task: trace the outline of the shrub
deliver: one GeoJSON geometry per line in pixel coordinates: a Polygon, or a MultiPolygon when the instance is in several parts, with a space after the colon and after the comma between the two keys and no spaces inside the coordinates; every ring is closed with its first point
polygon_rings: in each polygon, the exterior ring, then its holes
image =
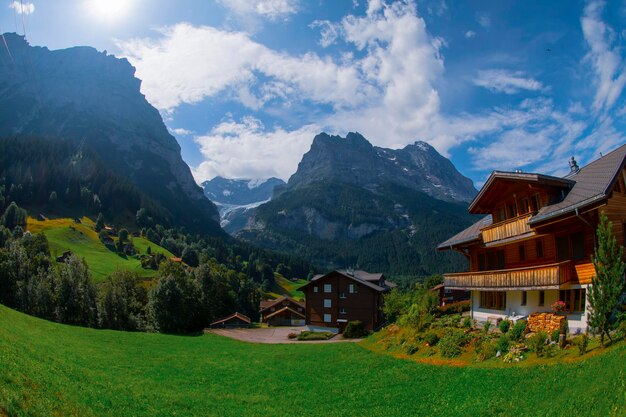
{"type": "Polygon", "coordinates": [[[504,319],[506,320],[502,320],[499,325],[499,328],[503,334],[506,334],[509,330],[511,326],[511,321],[504,319]]]}
{"type": "Polygon", "coordinates": [[[620,338],[626,340],[626,318],[623,318],[617,327],[617,338],[620,338]]]}
{"type": "Polygon", "coordinates": [[[294,332],[290,332],[288,335],[288,339],[294,339],[298,337],[298,334],[294,332]]]}
{"type": "Polygon", "coordinates": [[[550,339],[554,342],[558,342],[559,340],[560,331],[559,329],[555,329],[551,334],[550,339]]]}
{"type": "Polygon", "coordinates": [[[331,332],[319,332],[307,331],[303,331],[297,336],[297,340],[303,341],[304,340],[327,340],[333,337],[335,334],[331,332]]]}
{"type": "Polygon", "coordinates": [[[485,337],[478,340],[475,346],[475,349],[478,361],[483,361],[491,358],[495,356],[498,350],[495,342],[487,337],[485,337]]]}
{"type": "Polygon", "coordinates": [[[469,317],[465,317],[463,321],[462,326],[464,328],[469,329],[473,327],[473,320],[469,317]]]}
{"type": "Polygon", "coordinates": [[[546,343],[548,337],[547,333],[542,331],[535,334],[529,338],[529,346],[531,350],[535,352],[538,357],[542,357],[545,351],[546,343]]]}
{"type": "Polygon", "coordinates": [[[502,360],[506,363],[521,362],[519,361],[523,360],[523,355],[521,351],[517,350],[512,350],[503,356],[502,360]]]}
{"type": "Polygon", "coordinates": [[[577,347],[579,351],[580,356],[584,355],[587,351],[589,340],[587,333],[584,333],[574,337],[573,342],[577,347]]]}
{"type": "Polygon", "coordinates": [[[514,340],[518,341],[522,340],[523,337],[525,333],[526,327],[526,321],[520,320],[521,321],[517,321],[511,330],[511,338],[514,340]]]}
{"type": "Polygon", "coordinates": [[[438,314],[441,315],[455,314],[455,313],[459,314],[466,311],[470,311],[470,300],[466,301],[463,301],[455,303],[447,304],[438,308],[438,314]]]}
{"type": "Polygon", "coordinates": [[[456,329],[451,329],[446,332],[440,340],[438,344],[439,349],[442,356],[448,358],[459,356],[462,352],[462,348],[467,344],[468,340],[467,335],[463,331],[456,329]]]}
{"type": "Polygon", "coordinates": [[[489,332],[492,325],[492,323],[488,320],[483,323],[483,330],[486,335],[489,332]]]}
{"type": "Polygon", "coordinates": [[[507,353],[509,350],[510,345],[510,341],[509,337],[505,334],[504,334],[499,337],[499,338],[496,344],[496,348],[498,352],[499,351],[503,354],[507,353]]]}
{"type": "Polygon", "coordinates": [[[435,346],[439,341],[439,336],[434,332],[429,332],[424,335],[424,340],[427,345],[431,347],[435,346]]]}
{"type": "Polygon", "coordinates": [[[363,326],[363,322],[356,320],[358,321],[351,321],[347,324],[345,329],[343,333],[343,338],[359,338],[366,337],[367,333],[363,326]]]}
{"type": "Polygon", "coordinates": [[[408,355],[412,355],[418,351],[419,349],[419,344],[414,340],[407,340],[403,345],[403,347],[405,351],[408,355]]]}

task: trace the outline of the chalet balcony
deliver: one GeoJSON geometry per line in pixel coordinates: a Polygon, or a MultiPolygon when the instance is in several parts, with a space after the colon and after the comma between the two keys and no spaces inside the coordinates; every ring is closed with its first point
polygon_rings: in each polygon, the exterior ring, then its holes
{"type": "Polygon", "coordinates": [[[574,275],[569,261],[564,261],[559,263],[523,268],[487,271],[444,274],[444,283],[445,287],[451,289],[474,290],[524,290],[547,289],[558,289],[560,285],[572,280],[574,275]]]}
{"type": "Polygon", "coordinates": [[[482,237],[483,241],[488,247],[490,243],[502,241],[509,241],[513,238],[518,237],[529,237],[534,235],[535,233],[530,227],[528,223],[529,219],[532,217],[532,213],[518,217],[509,219],[496,223],[492,224],[481,229],[482,237]]]}

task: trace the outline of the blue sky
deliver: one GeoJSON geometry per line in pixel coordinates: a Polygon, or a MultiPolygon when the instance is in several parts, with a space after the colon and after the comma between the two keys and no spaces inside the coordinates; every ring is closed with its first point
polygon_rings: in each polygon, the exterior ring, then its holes
{"type": "Polygon", "coordinates": [[[568,171],[567,159],[574,155],[582,165],[626,142],[626,0],[600,1],[452,1],[312,0],[191,0],[174,2],[163,0],[37,0],[19,2],[0,0],[0,31],[25,31],[30,43],[56,49],[86,44],[127,59],[136,67],[144,95],[161,112],[199,183],[216,175],[255,178],[274,176],[289,178],[317,132],[339,134],[357,130],[377,146],[399,148],[420,139],[431,143],[479,186],[491,171],[520,169],[560,175],[568,171]]]}

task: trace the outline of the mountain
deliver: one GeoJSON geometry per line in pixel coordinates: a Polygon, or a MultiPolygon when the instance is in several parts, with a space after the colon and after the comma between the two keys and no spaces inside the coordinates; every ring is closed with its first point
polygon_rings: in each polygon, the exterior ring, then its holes
{"type": "Polygon", "coordinates": [[[303,257],[322,268],[353,267],[396,275],[427,275],[463,268],[465,260],[460,255],[436,252],[435,247],[442,240],[469,225],[472,220],[466,211],[467,203],[476,193],[471,181],[459,173],[451,162],[426,143],[418,142],[399,150],[386,149],[373,146],[359,133],[350,133],[344,138],[323,133],[316,136],[309,151],[304,155],[296,173],[290,178],[286,186],[280,187],[271,201],[258,207],[244,229],[236,235],[261,246],[303,257]]]}
{"type": "Polygon", "coordinates": [[[210,180],[202,183],[205,195],[217,205],[221,219],[220,223],[226,232],[234,234],[244,228],[248,222],[256,207],[270,200],[276,187],[285,185],[284,181],[274,177],[267,179],[229,179],[218,176],[210,180]]]}
{"type": "Polygon", "coordinates": [[[223,233],[218,224],[219,216],[216,208],[204,195],[193,179],[189,168],[181,158],[180,146],[167,130],[158,111],[148,103],[140,91],[141,81],[134,76],[135,70],[126,59],[120,59],[88,47],[77,47],[54,51],[41,47],[31,47],[21,35],[5,34],[7,48],[0,48],[0,137],[28,136],[54,140],[62,139],[74,142],[91,151],[113,172],[129,180],[168,212],[172,225],[183,226],[191,231],[219,235],[223,233]]]}

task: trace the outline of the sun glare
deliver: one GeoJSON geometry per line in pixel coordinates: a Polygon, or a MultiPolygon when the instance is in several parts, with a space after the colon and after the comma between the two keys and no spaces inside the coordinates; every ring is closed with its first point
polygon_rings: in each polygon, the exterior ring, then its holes
{"type": "Polygon", "coordinates": [[[124,18],[129,14],[133,1],[131,0],[89,0],[87,5],[93,17],[103,22],[112,23],[116,22],[124,18]]]}

